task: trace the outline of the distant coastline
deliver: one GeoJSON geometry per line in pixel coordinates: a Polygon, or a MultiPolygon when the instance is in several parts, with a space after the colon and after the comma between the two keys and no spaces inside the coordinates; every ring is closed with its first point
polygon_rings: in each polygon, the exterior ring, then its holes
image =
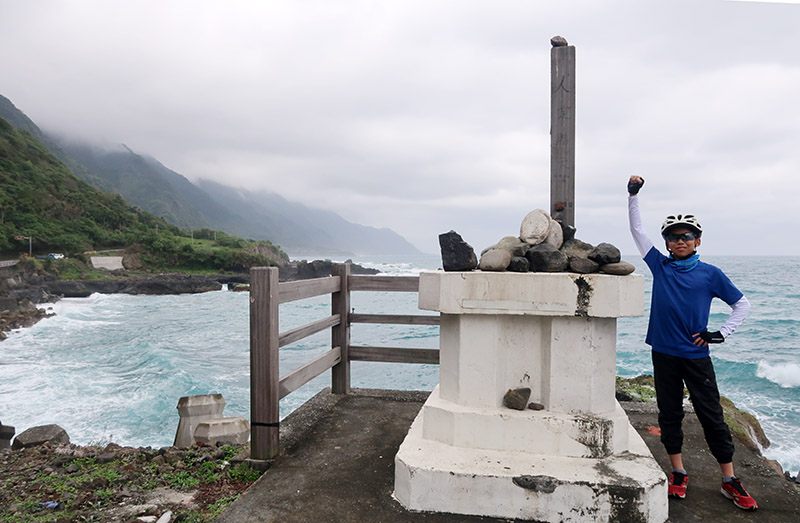
{"type": "MultiPolygon", "coordinates": [[[[8,331],[29,327],[52,314],[35,304],[52,303],[62,298],[84,298],[96,293],[107,294],[160,295],[199,293],[221,290],[225,286],[249,284],[249,273],[200,275],[180,273],[128,274],[118,271],[109,274],[109,279],[61,280],[47,274],[14,273],[13,267],[0,268],[3,285],[0,289],[0,341],[4,340],[8,331]]],[[[333,262],[329,260],[289,261],[278,266],[280,281],[290,281],[323,277],[330,275],[333,262]]],[[[354,274],[376,274],[380,271],[352,263],[351,269],[354,274]]]]}

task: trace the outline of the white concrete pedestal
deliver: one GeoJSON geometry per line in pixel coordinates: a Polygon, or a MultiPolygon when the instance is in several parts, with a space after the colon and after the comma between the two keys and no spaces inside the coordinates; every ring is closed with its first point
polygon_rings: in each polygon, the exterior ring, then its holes
{"type": "Polygon", "coordinates": [[[420,277],[419,308],[440,311],[440,384],[426,402],[396,456],[395,496],[407,509],[546,521],[665,521],[667,517],[666,478],[615,400],[616,318],[643,314],[643,277],[557,273],[437,272],[423,272],[420,277]],[[501,406],[507,389],[530,387],[531,401],[544,405],[544,410],[515,411],[501,406]]]}

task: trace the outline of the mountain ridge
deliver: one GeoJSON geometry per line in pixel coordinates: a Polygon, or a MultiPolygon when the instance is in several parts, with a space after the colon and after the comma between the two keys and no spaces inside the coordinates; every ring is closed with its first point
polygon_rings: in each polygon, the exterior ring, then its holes
{"type": "Polygon", "coordinates": [[[67,136],[44,132],[8,99],[0,95],[0,115],[13,126],[31,133],[78,178],[104,191],[118,193],[129,203],[179,227],[189,229],[208,228],[255,240],[268,240],[294,252],[342,254],[420,254],[419,250],[394,230],[351,223],[332,211],[317,209],[286,199],[274,192],[244,190],[204,179],[194,184],[181,174],[166,167],[153,157],[135,152],[124,144],[110,148],[75,140],[67,136]]]}

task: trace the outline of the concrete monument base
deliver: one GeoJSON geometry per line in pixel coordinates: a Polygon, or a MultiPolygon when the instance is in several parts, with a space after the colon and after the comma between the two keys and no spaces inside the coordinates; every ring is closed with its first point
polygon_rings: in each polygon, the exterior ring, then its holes
{"type": "Polygon", "coordinates": [[[616,319],[643,314],[643,276],[614,276],[605,274],[452,272],[420,273],[419,308],[440,312],[440,384],[427,400],[395,458],[395,497],[407,509],[543,521],[622,521],[661,522],[667,519],[667,479],[615,400],[616,319]],[[508,389],[529,388],[531,401],[541,410],[515,410],[505,407],[502,400],[508,389]]]}
{"type": "Polygon", "coordinates": [[[635,430],[629,425],[628,452],[604,458],[584,458],[459,447],[424,438],[424,413],[420,412],[395,458],[395,498],[409,510],[456,513],[502,518],[555,522],[618,521],[635,522],[664,522],[668,516],[666,497],[667,487],[664,474],[635,430]]]}

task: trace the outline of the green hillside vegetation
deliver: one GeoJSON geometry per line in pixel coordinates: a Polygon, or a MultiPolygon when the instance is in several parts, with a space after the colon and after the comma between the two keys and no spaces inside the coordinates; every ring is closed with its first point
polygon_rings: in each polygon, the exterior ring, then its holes
{"type": "Polygon", "coordinates": [[[143,270],[158,270],[182,269],[191,270],[239,270],[258,265],[275,265],[277,261],[289,259],[280,249],[266,241],[256,242],[205,229],[194,232],[186,231],[127,204],[120,195],[103,192],[78,179],[31,134],[14,128],[0,117],[0,252],[8,256],[28,251],[28,240],[14,239],[19,236],[31,236],[34,253],[60,252],[72,255],[90,250],[132,247],[139,250],[143,270]]]}

